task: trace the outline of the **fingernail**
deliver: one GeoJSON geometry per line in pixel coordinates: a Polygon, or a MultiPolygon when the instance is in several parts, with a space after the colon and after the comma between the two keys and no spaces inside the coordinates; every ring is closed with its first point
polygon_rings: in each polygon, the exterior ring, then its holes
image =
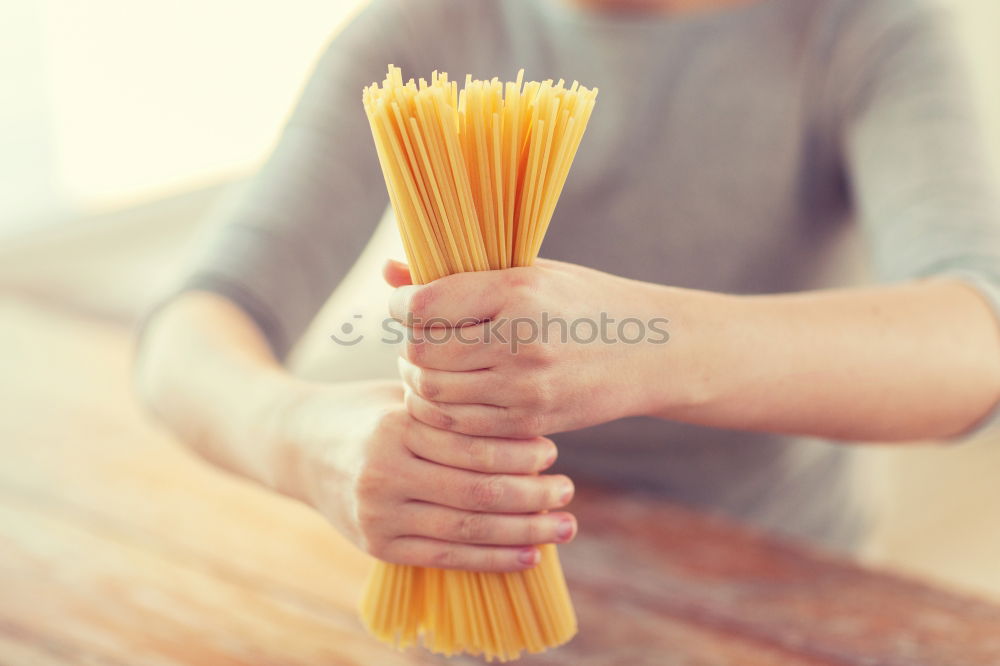
{"type": "Polygon", "coordinates": [[[555,461],[557,457],[557,452],[554,452],[544,460],[542,465],[542,469],[546,469],[552,465],[555,461]]]}
{"type": "Polygon", "coordinates": [[[534,566],[539,562],[540,556],[540,552],[535,548],[526,548],[521,551],[518,556],[518,559],[521,564],[529,566],[534,566]]]}
{"type": "Polygon", "coordinates": [[[572,483],[567,481],[563,485],[560,493],[559,500],[560,504],[563,505],[569,503],[573,496],[574,492],[574,487],[572,483]]]}
{"type": "Polygon", "coordinates": [[[557,539],[561,541],[569,540],[573,533],[573,521],[568,518],[564,518],[559,521],[556,530],[557,539]]]}

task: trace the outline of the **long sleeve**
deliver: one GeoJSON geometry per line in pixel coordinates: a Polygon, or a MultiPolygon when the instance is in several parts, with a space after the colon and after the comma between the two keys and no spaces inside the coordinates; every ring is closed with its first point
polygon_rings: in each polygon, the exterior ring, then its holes
{"type": "MultiPolygon", "coordinates": [[[[854,59],[839,64],[837,84],[842,88],[842,148],[851,194],[869,242],[875,271],[880,279],[891,281],[947,274],[963,279],[978,290],[1000,318],[1000,190],[986,153],[985,134],[945,12],[918,1],[865,2],[866,28],[845,47],[854,59]]],[[[1000,422],[998,409],[976,429],[1000,422]]]]}
{"type": "Polygon", "coordinates": [[[297,105],[266,163],[214,220],[209,237],[185,277],[181,290],[201,289],[219,292],[235,302],[257,322],[279,357],[284,357],[339,281],[350,268],[372,232],[388,201],[361,100],[362,87],[384,77],[387,63],[410,67],[421,26],[403,11],[400,1],[374,0],[334,37],[318,62],[297,105]]]}

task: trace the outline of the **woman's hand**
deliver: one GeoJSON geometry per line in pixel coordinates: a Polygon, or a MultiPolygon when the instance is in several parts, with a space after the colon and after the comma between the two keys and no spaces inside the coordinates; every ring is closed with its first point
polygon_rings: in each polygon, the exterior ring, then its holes
{"type": "Polygon", "coordinates": [[[661,382],[651,357],[661,354],[669,337],[666,319],[656,313],[650,285],[561,262],[541,260],[531,267],[451,275],[424,286],[410,286],[406,266],[390,261],[385,270],[386,279],[397,288],[389,305],[392,316],[408,327],[410,337],[401,354],[400,371],[407,386],[406,405],[411,415],[427,425],[470,435],[510,437],[532,437],[570,430],[653,410],[650,386],[661,382]]]}
{"type": "MultiPolygon", "coordinates": [[[[958,437],[971,431],[996,409],[1000,386],[997,319],[981,291],[963,280],[945,276],[889,285],[783,294],[733,295],[635,282],[569,264],[541,260],[533,267],[452,275],[420,287],[399,286],[390,302],[392,315],[409,326],[413,338],[403,350],[402,373],[409,390],[405,400],[409,413],[426,424],[472,435],[527,437],[583,427],[630,415],[648,415],[703,426],[865,441],[907,441],[958,437]],[[572,334],[574,321],[602,321],[604,339],[589,343],[572,334]],[[550,325],[548,341],[538,332],[555,319],[570,323],[569,336],[550,325]]],[[[385,270],[390,285],[407,285],[405,266],[392,263],[385,270]]]]}
{"type": "Polygon", "coordinates": [[[538,513],[563,507],[572,497],[573,485],[565,475],[537,475],[553,463],[557,452],[552,441],[542,438],[512,440],[472,437],[433,428],[412,419],[402,404],[403,389],[398,382],[364,382],[338,385],[303,385],[274,418],[281,441],[282,490],[316,507],[343,534],[368,553],[385,561],[412,565],[485,571],[515,571],[529,568],[538,562],[537,544],[568,542],[576,532],[575,518],[567,512],[538,513]]]}

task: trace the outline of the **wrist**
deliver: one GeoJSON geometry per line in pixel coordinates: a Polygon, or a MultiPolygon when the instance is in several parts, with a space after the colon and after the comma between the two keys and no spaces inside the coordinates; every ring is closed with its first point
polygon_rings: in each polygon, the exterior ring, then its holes
{"type": "Polygon", "coordinates": [[[398,381],[363,381],[324,384],[290,377],[262,410],[261,429],[267,442],[269,478],[267,485],[280,493],[319,509],[330,495],[331,486],[346,486],[361,461],[357,460],[357,447],[349,446],[350,440],[367,436],[373,419],[364,416],[386,410],[400,402],[398,381]]]}
{"type": "Polygon", "coordinates": [[[231,430],[226,438],[241,448],[243,465],[242,474],[275,491],[301,499],[295,492],[298,456],[294,442],[293,426],[298,411],[308,397],[308,384],[279,369],[248,378],[248,382],[234,406],[231,430]]]}
{"type": "Polygon", "coordinates": [[[640,398],[638,414],[685,421],[710,410],[721,401],[733,376],[733,368],[729,360],[732,341],[738,338],[740,318],[737,314],[739,297],[711,292],[658,285],[648,285],[647,300],[654,305],[651,317],[666,320],[667,340],[660,342],[654,341],[637,346],[636,366],[641,377],[640,385],[645,389],[640,398]]]}

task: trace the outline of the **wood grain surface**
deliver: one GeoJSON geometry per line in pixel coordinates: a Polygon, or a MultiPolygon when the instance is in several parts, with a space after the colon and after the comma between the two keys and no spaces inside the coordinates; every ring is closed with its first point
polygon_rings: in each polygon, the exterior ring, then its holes
{"type": "MultiPolygon", "coordinates": [[[[129,332],[122,327],[8,298],[0,300],[0,564],[0,665],[222,665],[437,664],[449,661],[415,649],[402,653],[388,649],[364,633],[354,610],[370,563],[310,510],[211,469],[149,423],[129,393],[129,332]]],[[[560,551],[580,618],[580,635],[564,648],[522,660],[526,664],[576,664],[794,666],[816,665],[997,666],[1000,662],[1000,607],[852,564],[818,552],[758,535],[728,522],[648,498],[613,495],[598,489],[582,489],[572,507],[581,521],[581,537],[560,551]]],[[[467,657],[451,663],[477,663],[467,657]]]]}

